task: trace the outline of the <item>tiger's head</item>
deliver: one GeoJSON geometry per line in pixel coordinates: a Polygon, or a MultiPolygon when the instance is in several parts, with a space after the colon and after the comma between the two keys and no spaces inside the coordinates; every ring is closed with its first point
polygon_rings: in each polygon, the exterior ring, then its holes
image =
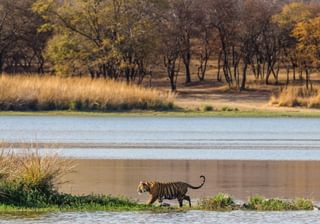
{"type": "Polygon", "coordinates": [[[150,192],[150,184],[147,182],[145,182],[141,181],[138,186],[137,191],[139,194],[145,193],[146,192],[150,192]]]}

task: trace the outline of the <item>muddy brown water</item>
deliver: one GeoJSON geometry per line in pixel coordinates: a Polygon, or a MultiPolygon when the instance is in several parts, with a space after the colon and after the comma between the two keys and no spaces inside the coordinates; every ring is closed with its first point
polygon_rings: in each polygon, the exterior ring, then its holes
{"type": "Polygon", "coordinates": [[[287,198],[306,197],[320,202],[320,161],[211,161],[192,161],[172,160],[168,161],[162,160],[76,160],[77,167],[75,172],[66,176],[65,179],[71,181],[61,186],[60,190],[64,192],[79,194],[90,194],[88,193],[118,195],[125,196],[142,201],[146,200],[146,196],[139,196],[136,191],[137,184],[142,180],[156,180],[165,182],[170,181],[184,181],[194,185],[199,185],[202,180],[198,177],[202,174],[206,176],[207,180],[203,188],[199,190],[190,190],[189,194],[193,199],[197,199],[215,194],[219,192],[226,192],[230,194],[235,198],[241,200],[246,200],[249,196],[257,194],[263,195],[267,197],[276,197],[287,198]]]}

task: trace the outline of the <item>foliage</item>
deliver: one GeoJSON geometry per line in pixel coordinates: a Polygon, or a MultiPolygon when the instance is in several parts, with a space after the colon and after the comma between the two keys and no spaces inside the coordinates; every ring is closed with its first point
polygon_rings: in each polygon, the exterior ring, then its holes
{"type": "Polygon", "coordinates": [[[250,197],[248,203],[244,205],[245,209],[264,211],[274,211],[295,210],[313,210],[314,206],[312,202],[312,201],[305,199],[300,198],[293,200],[283,200],[275,198],[269,199],[257,195],[257,196],[250,197]]]}
{"type": "Polygon", "coordinates": [[[202,199],[199,203],[199,207],[204,210],[211,210],[215,211],[226,210],[232,210],[235,206],[235,204],[232,198],[227,194],[224,193],[220,193],[214,196],[214,197],[202,199]]]}
{"type": "Polygon", "coordinates": [[[239,109],[237,108],[231,108],[227,106],[226,106],[221,109],[221,110],[225,112],[239,111],[239,109]]]}
{"type": "Polygon", "coordinates": [[[40,73],[44,73],[44,50],[48,39],[51,33],[46,31],[41,33],[36,32],[43,22],[42,18],[38,15],[32,12],[31,7],[34,1],[34,0],[13,1],[9,0],[2,0],[0,3],[0,47],[0,74],[4,71],[12,73],[23,72],[29,72],[36,71],[40,73]]]}
{"type": "Polygon", "coordinates": [[[156,27],[154,15],[154,11],[150,12],[157,5],[161,6],[161,2],[138,0],[132,0],[124,2],[120,0],[112,1],[101,1],[91,0],[87,1],[79,0],[71,2],[65,1],[39,0],[33,5],[33,10],[43,16],[47,23],[45,26],[53,27],[57,33],[49,43],[47,54],[49,59],[53,62],[56,72],[63,74],[85,74],[89,73],[93,76],[100,76],[116,78],[124,73],[128,81],[136,79],[142,79],[147,74],[149,60],[153,58],[152,54],[157,42],[157,36],[154,31],[156,27]]]}
{"type": "Polygon", "coordinates": [[[297,2],[293,2],[284,6],[279,14],[274,15],[273,20],[277,23],[283,28],[291,30],[296,24],[300,22],[310,18],[312,15],[309,7],[306,5],[302,3],[297,2]]]}
{"type": "Polygon", "coordinates": [[[300,51],[301,57],[303,60],[307,60],[308,61],[314,65],[314,67],[319,68],[319,72],[320,70],[320,28],[319,30],[320,24],[320,16],[317,17],[309,20],[308,20],[300,22],[296,25],[293,31],[293,35],[298,41],[297,49],[300,51]]]}
{"type": "Polygon", "coordinates": [[[214,111],[214,107],[211,105],[202,105],[200,109],[200,111],[206,112],[213,111],[214,111]]]}
{"type": "Polygon", "coordinates": [[[141,84],[147,76],[150,80],[155,76],[166,74],[172,91],[177,91],[178,78],[183,71],[187,85],[192,82],[192,75],[196,69],[199,80],[204,80],[212,62],[216,63],[217,80],[228,84],[229,88],[235,88],[239,91],[246,90],[248,76],[252,75],[257,80],[265,80],[265,84],[282,84],[278,77],[284,69],[287,74],[286,85],[291,80],[296,81],[296,72],[299,71],[299,80],[310,86],[310,71],[320,70],[319,47],[319,16],[320,4],[316,1],[294,1],[236,0],[125,0],[27,0],[21,1],[1,0],[0,5],[0,72],[15,73],[24,72],[53,73],[63,76],[90,76],[96,78],[124,79],[128,83],[141,84]]]}

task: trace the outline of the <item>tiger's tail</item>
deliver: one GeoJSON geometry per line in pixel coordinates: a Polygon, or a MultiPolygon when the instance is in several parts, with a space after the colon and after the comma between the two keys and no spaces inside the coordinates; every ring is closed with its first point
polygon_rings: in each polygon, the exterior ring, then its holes
{"type": "Polygon", "coordinates": [[[204,184],[206,180],[205,176],[201,175],[200,178],[204,179],[203,180],[202,184],[196,187],[189,184],[187,184],[189,188],[194,189],[200,189],[204,184]]]}

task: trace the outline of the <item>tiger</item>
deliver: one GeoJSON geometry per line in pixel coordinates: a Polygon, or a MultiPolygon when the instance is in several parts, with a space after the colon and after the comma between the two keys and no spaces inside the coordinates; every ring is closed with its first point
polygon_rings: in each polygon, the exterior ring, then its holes
{"type": "Polygon", "coordinates": [[[206,180],[205,176],[202,175],[199,177],[203,179],[203,181],[200,185],[196,187],[184,182],[178,182],[162,183],[154,181],[153,182],[149,182],[141,181],[138,186],[137,191],[140,194],[147,192],[151,195],[150,200],[146,203],[151,206],[154,202],[158,200],[158,202],[159,202],[161,206],[164,199],[170,200],[177,199],[179,203],[179,207],[183,207],[183,200],[185,200],[189,202],[189,206],[191,207],[191,200],[190,196],[186,195],[188,190],[188,188],[195,189],[200,189],[204,184],[206,180]]]}

